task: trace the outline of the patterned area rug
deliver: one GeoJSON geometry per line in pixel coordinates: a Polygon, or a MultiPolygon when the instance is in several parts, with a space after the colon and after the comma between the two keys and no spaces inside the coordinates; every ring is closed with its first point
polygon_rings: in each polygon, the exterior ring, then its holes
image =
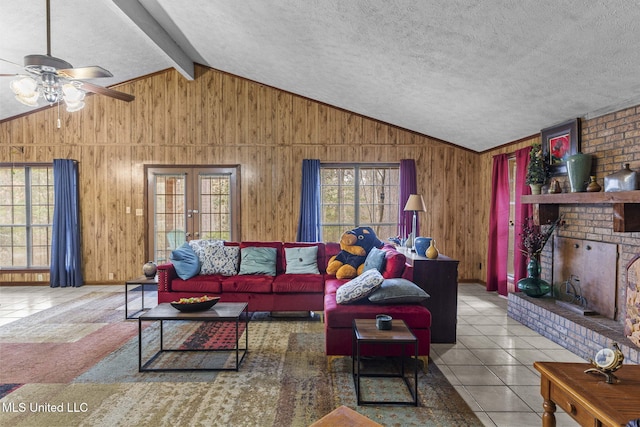
{"type": "MultiPolygon", "coordinates": [[[[319,318],[297,319],[274,319],[263,313],[255,313],[248,326],[249,350],[239,372],[138,372],[138,350],[137,321],[123,320],[122,293],[99,293],[88,295],[7,325],[0,326],[0,425],[30,426],[307,426],[343,404],[385,426],[479,426],[483,425],[432,362],[426,375],[421,368],[419,375],[419,406],[356,405],[350,358],[335,358],[330,362],[324,355],[324,328],[319,318]]],[[[192,322],[167,322],[165,326],[166,345],[181,347],[219,345],[217,338],[229,335],[230,328],[192,322]]],[[[366,388],[374,398],[404,399],[408,394],[405,386],[393,379],[376,378],[366,388]]],[[[143,341],[151,349],[157,343],[157,324],[148,323],[143,341]]],[[[188,359],[172,360],[165,363],[211,363],[195,353],[185,355],[188,359]]],[[[371,359],[363,363],[390,365],[385,359],[371,359]]],[[[224,353],[215,353],[214,358],[230,357],[224,353]]]]}

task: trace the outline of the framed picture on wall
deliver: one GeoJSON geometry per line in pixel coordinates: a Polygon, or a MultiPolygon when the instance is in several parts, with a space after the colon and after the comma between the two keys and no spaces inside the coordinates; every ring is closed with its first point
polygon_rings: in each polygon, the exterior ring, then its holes
{"type": "Polygon", "coordinates": [[[567,173],[566,164],[567,157],[577,153],[580,148],[580,140],[581,134],[580,119],[576,118],[545,129],[541,129],[541,143],[545,160],[548,164],[549,176],[563,175],[567,173]]]}

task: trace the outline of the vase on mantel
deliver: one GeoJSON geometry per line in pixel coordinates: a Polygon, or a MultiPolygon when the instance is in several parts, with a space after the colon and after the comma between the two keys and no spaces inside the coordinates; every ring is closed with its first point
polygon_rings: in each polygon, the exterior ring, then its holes
{"type": "Polygon", "coordinates": [[[566,161],[567,173],[570,184],[571,192],[584,192],[591,172],[592,158],[591,154],[577,153],[576,154],[569,156],[566,161]]]}
{"type": "Polygon", "coordinates": [[[551,284],[540,278],[541,270],[539,255],[530,257],[527,267],[527,277],[518,281],[517,285],[519,290],[523,291],[527,296],[539,298],[545,295],[551,291],[551,284]]]}

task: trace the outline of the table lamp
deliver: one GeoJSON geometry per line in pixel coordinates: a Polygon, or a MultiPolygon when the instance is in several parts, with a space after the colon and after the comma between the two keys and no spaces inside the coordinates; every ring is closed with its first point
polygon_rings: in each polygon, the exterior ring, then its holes
{"type": "Polygon", "coordinates": [[[413,211],[412,230],[410,234],[411,244],[411,248],[413,248],[415,243],[417,223],[417,212],[422,212],[426,211],[426,209],[422,195],[416,194],[411,194],[408,199],[403,211],[413,211]]]}

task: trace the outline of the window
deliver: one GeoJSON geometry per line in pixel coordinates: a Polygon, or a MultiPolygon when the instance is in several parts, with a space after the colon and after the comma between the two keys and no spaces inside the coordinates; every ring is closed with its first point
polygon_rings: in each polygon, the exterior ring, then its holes
{"type": "Polygon", "coordinates": [[[395,164],[321,164],[321,201],[322,235],[324,241],[339,241],[344,231],[361,226],[369,226],[373,228],[379,238],[384,241],[389,237],[397,235],[399,196],[399,166],[395,164]]]}
{"type": "Polygon", "coordinates": [[[53,172],[53,165],[0,165],[0,267],[4,269],[40,269],[49,267],[54,203],[53,172]]]}

